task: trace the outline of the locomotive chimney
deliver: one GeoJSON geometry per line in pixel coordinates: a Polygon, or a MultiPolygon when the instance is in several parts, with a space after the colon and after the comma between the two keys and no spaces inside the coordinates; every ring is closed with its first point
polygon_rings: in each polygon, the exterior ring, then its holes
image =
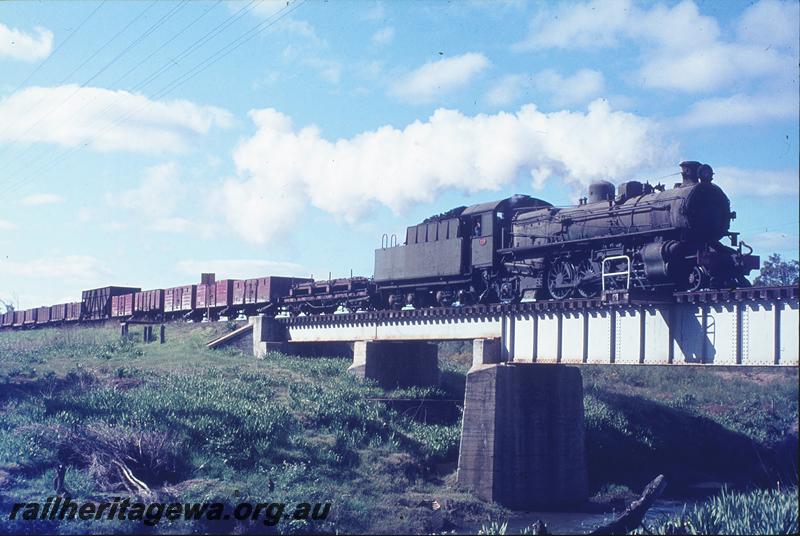
{"type": "Polygon", "coordinates": [[[613,184],[607,181],[596,181],[598,182],[591,183],[588,191],[589,203],[593,203],[610,200],[613,200],[615,195],[615,188],[613,184]]]}
{"type": "Polygon", "coordinates": [[[701,166],[700,162],[694,161],[684,161],[679,164],[681,169],[682,181],[681,186],[688,186],[696,184],[699,182],[698,177],[698,170],[701,166]]]}

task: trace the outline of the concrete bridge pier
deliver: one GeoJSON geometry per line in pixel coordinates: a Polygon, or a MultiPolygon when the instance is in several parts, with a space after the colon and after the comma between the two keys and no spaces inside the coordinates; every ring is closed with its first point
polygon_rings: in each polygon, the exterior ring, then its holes
{"type": "Polygon", "coordinates": [[[264,358],[268,352],[286,352],[288,345],[286,342],[286,327],[273,318],[260,314],[249,318],[253,331],[253,353],[256,358],[264,358]]]}
{"type": "Polygon", "coordinates": [[[494,359],[493,342],[474,342],[476,363],[467,375],[466,391],[457,479],[460,484],[472,490],[482,499],[496,502],[512,509],[523,510],[544,510],[561,509],[584,502],[588,497],[588,482],[584,435],[584,415],[582,379],[579,368],[560,365],[514,363],[484,364],[478,361],[494,359]]]}
{"type": "Polygon", "coordinates": [[[438,346],[434,343],[429,343],[422,341],[370,341],[360,340],[353,343],[353,363],[347,371],[359,378],[376,380],[383,388],[391,388],[415,386],[436,386],[439,381],[438,354],[438,346]]]}

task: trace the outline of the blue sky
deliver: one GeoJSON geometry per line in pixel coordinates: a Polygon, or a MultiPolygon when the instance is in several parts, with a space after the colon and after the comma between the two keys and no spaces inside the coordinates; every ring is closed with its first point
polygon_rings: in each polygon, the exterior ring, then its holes
{"type": "Polygon", "coordinates": [[[658,2],[614,1],[531,3],[520,2],[220,1],[110,1],[102,2],[1,2],[0,12],[0,299],[28,307],[77,299],[82,289],[111,284],[156,288],[196,282],[201,271],[215,271],[218,277],[253,277],[269,274],[335,276],[372,273],[373,252],[385,233],[402,235],[405,226],[450,208],[525,192],[557,204],[573,203],[591,180],[647,179],[672,185],[679,161],[691,158],[712,164],[738,215],[733,227],[763,256],[773,252],[798,258],[798,1],[658,2]]]}

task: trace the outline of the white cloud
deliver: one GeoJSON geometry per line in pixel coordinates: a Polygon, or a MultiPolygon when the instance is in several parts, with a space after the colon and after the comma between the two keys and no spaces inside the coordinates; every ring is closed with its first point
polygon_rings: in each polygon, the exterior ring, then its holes
{"type": "MultiPolygon", "coordinates": [[[[254,14],[263,18],[270,18],[276,16],[283,10],[292,6],[298,0],[261,0],[251,9],[254,14]]],[[[246,6],[241,2],[232,2],[229,4],[231,10],[238,11],[246,6]]]]}
{"type": "Polygon", "coordinates": [[[101,261],[92,256],[82,255],[61,255],[22,261],[13,261],[0,258],[0,277],[13,277],[33,279],[52,280],[57,279],[87,281],[96,279],[109,273],[101,261]]]}
{"type": "Polygon", "coordinates": [[[72,85],[53,87],[30,87],[0,100],[0,141],[45,142],[70,147],[85,145],[99,151],[120,150],[149,153],[172,153],[186,151],[196,138],[207,133],[212,127],[227,128],[233,123],[230,112],[211,106],[201,106],[185,100],[153,101],[143,96],[125,91],[72,85]]]}
{"type": "Polygon", "coordinates": [[[211,272],[217,274],[217,279],[229,278],[242,279],[254,278],[269,275],[277,275],[299,277],[309,277],[311,272],[305,267],[299,264],[289,262],[273,261],[258,259],[218,259],[216,260],[184,260],[178,262],[177,269],[184,274],[195,276],[201,273],[211,272]]]}
{"type": "Polygon", "coordinates": [[[5,57],[30,62],[39,60],[47,57],[50,53],[52,49],[53,39],[53,33],[45,28],[39,27],[35,28],[36,35],[31,34],[15,28],[11,28],[0,23],[0,58],[5,57]]]}
{"type": "Polygon", "coordinates": [[[319,37],[314,27],[305,20],[287,19],[282,21],[281,25],[275,27],[274,31],[292,34],[292,35],[301,37],[305,40],[309,46],[318,47],[327,47],[327,42],[319,37]]]}
{"type": "Polygon", "coordinates": [[[466,85],[476,76],[486,69],[490,64],[487,58],[481,53],[466,53],[455,57],[442,59],[426,63],[399,80],[391,89],[392,94],[402,99],[414,102],[428,102],[443,94],[456,90],[466,85]]]}
{"type": "Polygon", "coordinates": [[[589,69],[582,69],[570,76],[563,76],[550,68],[529,76],[519,75],[509,75],[500,79],[487,93],[487,101],[491,104],[497,106],[508,105],[518,100],[526,88],[535,90],[550,95],[551,102],[557,106],[566,106],[586,103],[603,92],[605,88],[605,81],[602,73],[589,69]]]}
{"type": "Polygon", "coordinates": [[[25,197],[21,200],[21,204],[27,206],[32,206],[47,205],[63,203],[64,199],[59,195],[52,193],[35,193],[37,194],[32,194],[25,197]]]}
{"type": "Polygon", "coordinates": [[[796,94],[772,95],[751,95],[737,94],[733,96],[707,99],[694,103],[686,114],[675,120],[675,126],[679,128],[690,128],[742,124],[754,124],[772,120],[789,119],[797,119],[800,109],[796,94]]]}
{"type": "Polygon", "coordinates": [[[772,170],[745,169],[733,167],[721,167],[715,169],[714,181],[729,194],[739,195],[756,196],[796,195],[799,189],[799,176],[800,170],[790,169],[776,171],[772,170]]]}
{"type": "Polygon", "coordinates": [[[553,9],[541,9],[531,22],[528,36],[514,47],[519,50],[529,50],[553,48],[572,49],[592,49],[621,46],[625,42],[633,43],[640,49],[640,63],[637,80],[646,87],[692,92],[713,90],[752,79],[782,80],[796,71],[796,44],[798,40],[797,5],[779,4],[771,0],[766,0],[749,8],[739,20],[739,41],[730,40],[722,32],[716,19],[701,14],[696,4],[690,0],[685,0],[670,7],[659,4],[641,8],[629,0],[595,0],[580,4],[564,3],[553,9]]]}
{"type": "Polygon", "coordinates": [[[533,76],[533,86],[540,90],[551,94],[553,103],[558,106],[564,106],[584,103],[603,92],[605,85],[602,73],[589,69],[581,69],[571,76],[564,77],[552,70],[544,70],[533,76]]]}
{"type": "Polygon", "coordinates": [[[305,57],[302,62],[306,65],[317,71],[318,74],[322,79],[334,84],[338,84],[341,80],[342,66],[338,61],[316,56],[305,57]]]}
{"type": "Polygon", "coordinates": [[[489,103],[494,106],[504,106],[512,104],[519,99],[523,91],[526,86],[532,86],[530,78],[523,75],[515,74],[517,75],[507,75],[501,78],[491,87],[487,93],[486,98],[489,103]]]}
{"type": "Polygon", "coordinates": [[[557,10],[546,8],[540,9],[531,21],[528,36],[513,47],[519,50],[527,50],[545,48],[558,48],[575,49],[608,46],[616,46],[633,9],[630,0],[597,0],[581,4],[560,4],[557,10]]]}
{"type": "Polygon", "coordinates": [[[594,101],[585,112],[542,113],[533,105],[523,106],[518,112],[468,117],[455,110],[437,109],[426,122],[416,121],[402,129],[386,126],[333,142],[322,138],[316,125],[296,130],[290,118],[270,108],[249,113],[258,131],[238,147],[233,157],[240,177],[227,180],[217,195],[224,200],[223,211],[231,228],[247,240],[261,244],[291,226],[309,204],[351,222],[378,205],[399,212],[416,203],[433,201],[441,191],[454,190],[473,192],[495,190],[509,184],[526,172],[537,186],[549,177],[586,184],[591,179],[626,176],[674,161],[674,148],[663,141],[657,126],[648,119],[611,109],[604,101],[594,101]]]}
{"type": "Polygon", "coordinates": [[[722,88],[741,79],[764,78],[773,75],[784,75],[787,68],[792,64],[789,58],[773,50],[766,50],[760,46],[731,43],[714,43],[701,48],[678,52],[669,49],[659,52],[648,59],[639,71],[639,76],[644,86],[665,89],[674,89],[687,92],[706,92],[722,88]]]}
{"type": "MultiPolygon", "coordinates": [[[[138,187],[123,191],[117,194],[106,194],[106,201],[112,207],[126,209],[132,217],[140,220],[140,224],[152,230],[164,232],[183,232],[192,228],[192,221],[177,215],[184,206],[189,189],[181,180],[179,167],[173,161],[148,168],[138,187]]],[[[117,221],[116,224],[124,226],[124,223],[117,221]]]]}
{"type": "Polygon", "coordinates": [[[767,46],[794,49],[796,54],[798,46],[798,20],[800,20],[800,4],[796,1],[781,2],[773,0],[764,0],[749,6],[742,16],[738,24],[738,35],[741,40],[767,46]]]}
{"type": "Polygon", "coordinates": [[[320,78],[335,85],[340,82],[343,69],[343,65],[340,61],[329,56],[327,52],[329,47],[327,42],[318,36],[313,26],[305,21],[294,20],[290,19],[280,26],[275,27],[275,32],[288,33],[292,35],[291,43],[282,49],[282,58],[286,64],[291,65],[299,64],[310,68],[316,72],[320,78]]]}
{"type": "Polygon", "coordinates": [[[388,26],[378,30],[372,35],[371,40],[372,44],[378,46],[383,46],[389,44],[393,40],[395,35],[395,31],[393,27],[388,26]]]}
{"type": "Polygon", "coordinates": [[[111,196],[110,202],[144,215],[149,218],[156,218],[165,217],[173,213],[186,190],[180,179],[178,166],[174,161],[148,168],[144,177],[137,188],[124,191],[119,194],[111,196]]]}
{"type": "Polygon", "coordinates": [[[6,220],[0,219],[0,231],[11,231],[17,229],[17,225],[10,221],[6,220]]]}

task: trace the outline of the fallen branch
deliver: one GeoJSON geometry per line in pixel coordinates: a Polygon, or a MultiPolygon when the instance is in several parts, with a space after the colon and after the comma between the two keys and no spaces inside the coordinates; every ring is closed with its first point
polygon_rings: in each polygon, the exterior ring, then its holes
{"type": "Polygon", "coordinates": [[[659,475],[646,486],[640,498],[630,504],[626,510],[615,519],[609,523],[598,527],[588,534],[592,535],[602,535],[625,534],[641,526],[644,518],[647,512],[654,502],[662,493],[667,485],[663,475],[659,475]]]}
{"type": "Polygon", "coordinates": [[[127,466],[126,464],[115,459],[113,463],[117,465],[123,483],[128,490],[128,491],[133,493],[137,496],[144,497],[149,497],[152,493],[149,487],[144,482],[137,478],[127,466]]]}

